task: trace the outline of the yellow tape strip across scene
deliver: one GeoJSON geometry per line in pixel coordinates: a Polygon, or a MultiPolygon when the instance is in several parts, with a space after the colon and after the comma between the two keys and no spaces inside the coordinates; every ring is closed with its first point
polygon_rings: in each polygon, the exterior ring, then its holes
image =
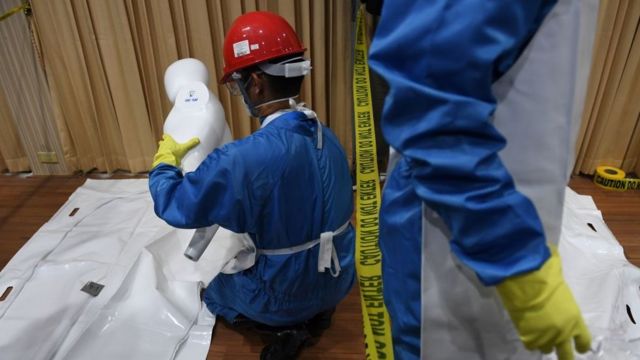
{"type": "Polygon", "coordinates": [[[16,6],[10,9],[0,16],[0,21],[4,20],[17,13],[21,11],[25,11],[30,9],[30,5],[26,2],[22,2],[24,3],[21,5],[16,6]]]}
{"type": "Polygon", "coordinates": [[[621,191],[630,190],[636,190],[640,189],[640,179],[626,178],[626,174],[623,170],[609,166],[598,166],[593,180],[595,184],[606,189],[621,191]]]}
{"type": "Polygon", "coordinates": [[[381,255],[378,243],[379,228],[380,188],[377,162],[375,134],[367,57],[368,53],[364,9],[358,10],[356,40],[354,55],[353,80],[354,118],[357,193],[356,198],[356,266],[360,289],[365,338],[366,358],[375,360],[393,359],[393,349],[391,339],[389,316],[383,302],[381,267],[381,255]]]}

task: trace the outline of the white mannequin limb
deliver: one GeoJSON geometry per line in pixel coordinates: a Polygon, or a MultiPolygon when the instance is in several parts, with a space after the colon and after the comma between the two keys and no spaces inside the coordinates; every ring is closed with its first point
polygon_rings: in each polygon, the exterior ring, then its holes
{"type": "MultiPolygon", "coordinates": [[[[205,158],[216,148],[232,140],[230,130],[226,122],[223,108],[216,96],[207,88],[208,78],[208,72],[205,65],[197,59],[188,58],[176,61],[167,68],[164,79],[166,93],[168,97],[174,104],[164,123],[164,132],[170,135],[179,143],[185,142],[194,137],[200,138],[200,144],[188,152],[182,160],[181,165],[183,173],[194,171],[205,158]]],[[[185,256],[192,260],[197,261],[209,244],[218,229],[217,224],[207,228],[196,229],[191,241],[185,252],[185,256]]]]}

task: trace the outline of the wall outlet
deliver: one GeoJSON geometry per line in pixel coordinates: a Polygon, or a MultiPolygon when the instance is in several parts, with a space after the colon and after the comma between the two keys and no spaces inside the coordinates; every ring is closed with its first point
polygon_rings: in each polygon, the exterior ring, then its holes
{"type": "Polygon", "coordinates": [[[49,164],[56,164],[58,163],[57,154],[54,152],[37,152],[37,156],[38,160],[40,163],[49,164]]]}

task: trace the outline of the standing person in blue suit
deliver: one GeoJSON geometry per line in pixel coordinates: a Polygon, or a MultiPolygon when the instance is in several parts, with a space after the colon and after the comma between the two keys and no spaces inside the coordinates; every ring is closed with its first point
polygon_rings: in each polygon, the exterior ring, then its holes
{"type": "Polygon", "coordinates": [[[574,297],[564,280],[557,251],[565,187],[571,166],[575,131],[580,118],[597,11],[597,2],[576,0],[547,1],[535,0],[475,0],[385,1],[370,53],[370,67],[385,79],[389,86],[381,124],[386,141],[396,150],[395,165],[389,173],[382,198],[380,238],[385,302],[390,313],[395,359],[538,359],[554,350],[560,360],[574,359],[574,349],[582,353],[590,349],[590,335],[574,297]]]}
{"type": "Polygon", "coordinates": [[[257,248],[257,257],[253,266],[236,274],[218,274],[205,290],[204,300],[209,309],[232,324],[249,324],[274,335],[273,342],[263,349],[261,359],[291,359],[296,357],[301,348],[328,326],[334,308],[349,293],[354,281],[354,231],[350,223],[353,206],[350,174],[346,157],[335,135],[318,120],[315,113],[294,100],[299,94],[303,77],[310,69],[310,63],[301,57],[305,50],[291,26],[280,16],[267,12],[251,12],[237,18],[226,35],[224,46],[225,69],[222,81],[228,85],[233,94],[241,95],[251,116],[260,119],[261,128],[250,136],[225,145],[213,151],[195,171],[183,175],[177,167],[181,158],[198,140],[179,145],[167,134],[160,143],[149,181],[156,213],[169,224],[181,228],[199,228],[217,224],[236,233],[247,233],[257,248]]]}

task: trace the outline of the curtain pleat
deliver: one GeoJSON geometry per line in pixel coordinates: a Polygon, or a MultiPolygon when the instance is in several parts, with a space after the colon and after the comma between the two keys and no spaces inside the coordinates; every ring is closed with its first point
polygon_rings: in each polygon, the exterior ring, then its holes
{"type": "MultiPolygon", "coordinates": [[[[13,172],[32,170],[35,175],[48,174],[62,174],[68,172],[53,117],[54,114],[38,52],[38,38],[31,32],[29,20],[22,11],[0,22],[0,100],[0,153],[3,158],[3,168],[13,172]],[[38,156],[39,153],[53,154],[58,158],[58,163],[43,163],[38,156]]],[[[0,0],[0,14],[22,3],[18,0],[0,0]]]]}
{"type": "MultiPolygon", "coordinates": [[[[32,170],[37,173],[55,173],[92,170],[144,172],[148,170],[162,132],[163,122],[171,107],[164,90],[163,77],[166,67],[179,58],[196,57],[207,65],[210,75],[209,87],[222,103],[234,138],[241,138],[256,130],[259,124],[247,116],[241,98],[232,96],[218,82],[223,70],[222,47],[225,33],[235,18],[245,12],[260,10],[278,12],[291,23],[308,49],[306,55],[312,61],[313,71],[304,81],[301,97],[336,134],[345,148],[348,157],[352,159],[351,55],[353,24],[350,1],[266,0],[32,0],[33,16],[30,20],[20,13],[0,23],[3,47],[0,51],[0,80],[0,142],[1,167],[14,171],[32,170]],[[40,151],[56,152],[61,164],[41,164],[36,155],[40,151]]],[[[640,19],[640,0],[602,0],[593,61],[578,143],[575,172],[591,174],[599,164],[620,166],[627,171],[640,172],[640,100],[640,39],[638,27],[640,19]]],[[[0,11],[20,4],[19,0],[0,0],[0,11]]]]}
{"type": "Polygon", "coordinates": [[[640,36],[638,26],[640,22],[640,2],[633,0],[603,0],[600,4],[600,9],[593,61],[584,109],[582,126],[577,144],[577,159],[574,173],[593,174],[598,165],[608,165],[621,167],[626,171],[640,172],[640,164],[638,160],[640,153],[640,129],[638,123],[640,111],[640,36]]]}
{"type": "MultiPolygon", "coordinates": [[[[241,98],[231,96],[219,80],[223,70],[222,48],[225,34],[236,17],[249,11],[264,10],[280,13],[294,27],[308,50],[305,55],[312,60],[313,71],[304,81],[300,99],[317,112],[320,119],[333,129],[351,158],[351,85],[351,1],[269,0],[33,0],[33,35],[38,41],[42,55],[40,68],[47,76],[38,90],[47,94],[46,114],[40,115],[48,124],[47,134],[55,136],[60,157],[66,165],[65,172],[98,170],[110,172],[123,169],[134,173],[148,171],[162,132],[164,120],[172,106],[165,95],[163,74],[168,65],[181,58],[192,57],[203,61],[208,68],[210,77],[209,87],[222,103],[234,138],[242,138],[258,128],[259,124],[247,115],[241,98]]],[[[4,130],[0,138],[9,137],[22,132],[16,125],[14,99],[6,93],[10,88],[5,89],[6,99],[0,96],[0,130],[4,130]]],[[[21,151],[21,141],[5,141],[0,146],[2,166],[15,169],[33,151],[29,148],[21,151]]],[[[23,60],[6,55],[8,62],[28,64],[23,60]]],[[[7,7],[20,1],[0,0],[7,7]]],[[[22,41],[33,52],[29,39],[22,41]]],[[[12,76],[10,71],[4,71],[6,77],[12,76]]]]}
{"type": "MultiPolygon", "coordinates": [[[[330,73],[328,65],[331,61],[328,57],[327,46],[331,45],[327,38],[327,26],[330,26],[326,12],[326,3],[315,1],[311,1],[311,7],[310,12],[314,14],[310,19],[310,42],[306,45],[309,49],[312,66],[316,69],[326,69],[321,73],[314,71],[306,82],[311,84],[311,104],[321,120],[326,124],[330,119],[327,111],[328,105],[328,97],[329,93],[326,86],[327,80],[327,74],[330,73]]],[[[350,77],[342,84],[337,84],[336,88],[341,88],[345,85],[350,84],[350,77]]]]}
{"type": "Polygon", "coordinates": [[[107,91],[106,79],[103,68],[98,61],[99,57],[89,11],[84,1],[68,2],[33,1],[33,5],[36,28],[40,37],[50,91],[60,110],[56,113],[62,117],[57,119],[58,131],[64,134],[61,138],[67,162],[76,169],[85,170],[96,168],[107,169],[111,162],[116,162],[117,152],[112,152],[110,159],[105,159],[103,144],[115,148],[119,146],[110,144],[110,140],[120,142],[120,138],[110,139],[107,119],[116,116],[110,103],[99,102],[107,91]]]}
{"type": "Polygon", "coordinates": [[[640,113],[635,121],[635,126],[629,145],[627,152],[625,155],[625,160],[623,161],[622,168],[629,169],[637,175],[640,174],[640,113]]]}
{"type": "Polygon", "coordinates": [[[327,110],[330,118],[328,124],[336,133],[345,149],[350,163],[352,163],[353,156],[352,145],[352,107],[351,64],[350,60],[352,51],[351,28],[351,3],[346,1],[330,2],[331,14],[329,18],[331,22],[328,26],[330,30],[330,43],[328,47],[330,53],[328,66],[330,73],[326,83],[330,84],[328,90],[330,102],[327,110]],[[342,84],[342,86],[335,86],[335,84],[342,84]]]}
{"type": "Polygon", "coordinates": [[[14,122],[14,118],[11,112],[2,88],[0,86],[0,171],[18,172],[22,172],[30,170],[29,162],[18,134],[14,122]]]}

